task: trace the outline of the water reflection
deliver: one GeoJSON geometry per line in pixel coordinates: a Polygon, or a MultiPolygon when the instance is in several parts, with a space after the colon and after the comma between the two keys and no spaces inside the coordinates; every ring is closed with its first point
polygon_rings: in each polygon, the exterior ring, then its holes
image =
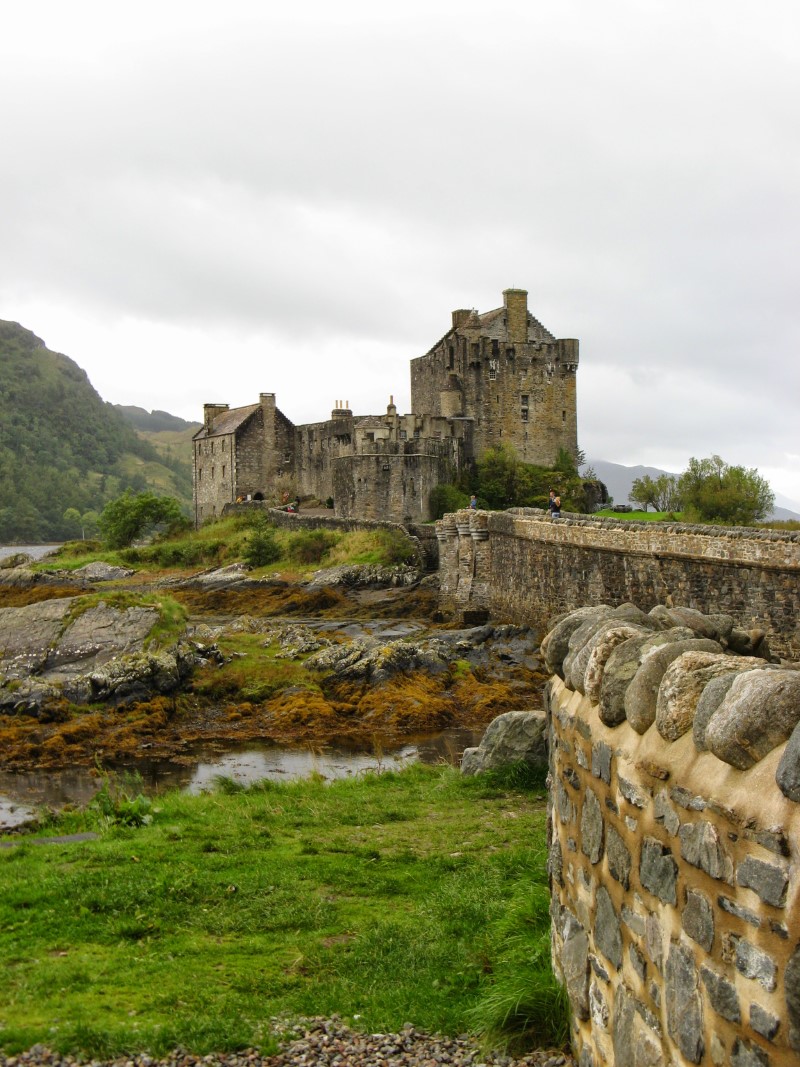
{"type": "MultiPolygon", "coordinates": [[[[196,794],[213,788],[217,778],[226,777],[246,787],[262,780],[287,781],[318,774],[327,779],[345,778],[371,771],[380,772],[397,769],[412,762],[458,764],[465,747],[478,744],[482,731],[451,729],[416,739],[402,746],[383,752],[365,749],[315,748],[293,748],[277,746],[253,746],[237,751],[222,751],[199,747],[188,762],[144,761],[108,768],[125,787],[151,795],[174,789],[196,794]]],[[[54,772],[0,772],[0,830],[17,827],[34,818],[37,808],[48,807],[58,809],[68,805],[86,805],[102,785],[102,774],[93,768],[78,767],[54,772]]]]}

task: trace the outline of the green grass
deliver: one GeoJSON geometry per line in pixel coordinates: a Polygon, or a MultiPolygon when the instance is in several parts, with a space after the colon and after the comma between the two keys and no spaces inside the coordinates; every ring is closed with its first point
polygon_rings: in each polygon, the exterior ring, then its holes
{"type": "Polygon", "coordinates": [[[617,512],[610,509],[606,509],[594,512],[595,517],[606,517],[629,521],[666,522],[682,522],[683,519],[680,513],[639,511],[623,512],[617,512]]]}
{"type": "Polygon", "coordinates": [[[161,1055],[178,1045],[202,1054],[250,1046],[271,1049],[271,1016],[340,1013],[368,1031],[399,1029],[404,1023],[452,1034],[478,1028],[496,1038],[504,1029],[496,1023],[519,1001],[513,981],[522,955],[540,1002],[524,1026],[528,1041],[550,1044],[564,1035],[565,1009],[550,975],[543,800],[521,777],[482,776],[464,779],[453,769],[416,766],[402,772],[326,784],[319,780],[241,790],[231,784],[206,797],[171,794],[151,802],[107,791],[89,811],[69,813],[44,833],[98,829],[99,841],[40,847],[25,842],[0,854],[0,1047],[12,1054],[39,1041],[57,1050],[97,1057],[145,1051],[161,1055]]]}
{"type": "Polygon", "coordinates": [[[272,528],[261,513],[229,516],[171,537],[158,538],[151,544],[119,550],[108,549],[96,541],[67,543],[55,553],[33,566],[40,571],[74,570],[90,562],[101,560],[136,570],[166,568],[198,570],[247,560],[250,539],[265,529],[272,533],[280,553],[277,560],[254,571],[255,576],[268,576],[279,573],[283,576],[296,577],[306,575],[324,566],[367,563],[386,565],[413,562],[417,556],[414,543],[400,531],[388,530],[339,532],[306,529],[300,526],[295,530],[272,528]]]}

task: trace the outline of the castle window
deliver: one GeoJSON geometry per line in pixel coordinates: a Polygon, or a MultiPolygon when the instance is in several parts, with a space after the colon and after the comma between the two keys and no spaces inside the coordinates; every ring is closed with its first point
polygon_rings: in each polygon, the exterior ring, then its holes
{"type": "Polygon", "coordinates": [[[420,431],[419,429],[415,429],[413,434],[414,438],[415,439],[419,439],[420,435],[420,431]]]}
{"type": "Polygon", "coordinates": [[[528,423],[529,410],[527,407],[521,409],[521,419],[523,423],[528,423]]]}
{"type": "Polygon", "coordinates": [[[214,452],[214,442],[212,441],[210,446],[211,454],[215,453],[214,452]]]}
{"type": "Polygon", "coordinates": [[[471,346],[473,356],[479,357],[480,353],[480,342],[473,342],[471,346]]]}
{"type": "Polygon", "coordinates": [[[365,434],[365,440],[370,442],[374,442],[375,438],[374,432],[369,432],[365,434]]]}
{"type": "Polygon", "coordinates": [[[496,380],[497,374],[498,363],[496,359],[490,359],[489,364],[489,380],[492,381],[496,380]]]}
{"type": "Polygon", "coordinates": [[[202,481],[203,470],[202,468],[198,468],[198,481],[202,481]]]}
{"type": "Polygon", "coordinates": [[[215,478],[215,469],[212,465],[211,472],[211,479],[214,480],[215,478]]]}
{"type": "Polygon", "coordinates": [[[495,338],[492,342],[492,355],[496,357],[499,353],[499,341],[495,338]]]}
{"type": "Polygon", "coordinates": [[[222,467],[222,477],[224,480],[226,473],[226,467],[224,464],[222,467]]]}
{"type": "Polygon", "coordinates": [[[562,422],[565,423],[566,421],[566,410],[562,410],[562,422]]]}
{"type": "Polygon", "coordinates": [[[448,350],[448,369],[453,371],[454,367],[454,347],[451,345],[448,350]]]}
{"type": "Polygon", "coordinates": [[[402,440],[406,440],[408,436],[407,431],[404,429],[400,429],[399,432],[399,439],[402,440]]]}

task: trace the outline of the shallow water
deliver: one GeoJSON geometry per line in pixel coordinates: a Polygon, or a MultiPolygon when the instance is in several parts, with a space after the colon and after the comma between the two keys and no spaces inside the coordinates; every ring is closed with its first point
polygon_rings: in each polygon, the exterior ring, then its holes
{"type": "Polygon", "coordinates": [[[9,556],[19,553],[25,553],[37,560],[58,548],[60,544],[54,543],[42,545],[0,545],[0,560],[9,556]]]}
{"type": "MultiPolygon", "coordinates": [[[[264,745],[220,752],[219,748],[197,747],[188,762],[144,761],[108,768],[128,790],[153,795],[173,788],[196,794],[213,788],[217,778],[224,777],[246,786],[262,780],[287,781],[319,774],[328,779],[346,778],[371,771],[378,772],[397,769],[412,762],[458,764],[465,747],[478,744],[482,731],[450,729],[383,752],[328,747],[321,749],[264,745]]],[[[0,770],[0,831],[21,826],[35,818],[37,809],[87,804],[103,784],[103,775],[93,768],[74,767],[54,772],[9,772],[0,770]]]]}

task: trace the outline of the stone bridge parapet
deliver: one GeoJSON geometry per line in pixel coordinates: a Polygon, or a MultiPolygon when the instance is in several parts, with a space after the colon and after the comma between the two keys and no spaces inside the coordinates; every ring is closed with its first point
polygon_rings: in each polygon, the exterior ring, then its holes
{"type": "Polygon", "coordinates": [[[553,618],[580,605],[634,603],[646,610],[658,604],[680,605],[704,612],[723,612],[733,615],[744,629],[765,631],[773,649],[786,656],[800,659],[800,533],[658,522],[653,523],[575,515],[552,520],[539,509],[511,509],[505,512],[465,511],[446,516],[437,523],[443,610],[455,614],[485,613],[498,620],[535,626],[544,631],[553,618]]]}

